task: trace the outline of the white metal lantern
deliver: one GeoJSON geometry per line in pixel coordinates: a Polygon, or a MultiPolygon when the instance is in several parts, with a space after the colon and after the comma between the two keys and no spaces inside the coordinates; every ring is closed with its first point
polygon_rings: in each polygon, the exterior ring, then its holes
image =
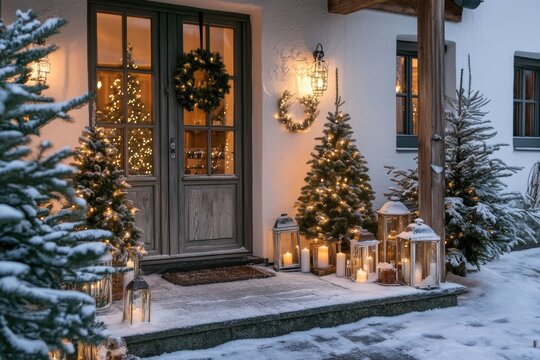
{"type": "Polygon", "coordinates": [[[301,262],[300,251],[300,239],[299,228],[295,221],[291,217],[286,214],[281,214],[281,216],[276,219],[273,229],[274,247],[274,269],[277,271],[295,271],[300,269],[301,262]]]}
{"type": "Polygon", "coordinates": [[[351,264],[351,272],[350,279],[358,283],[373,282],[377,281],[377,274],[378,254],[379,240],[365,240],[363,241],[351,240],[351,254],[350,258],[351,264]]]}
{"type": "Polygon", "coordinates": [[[410,222],[411,213],[403,203],[399,201],[397,197],[392,197],[390,201],[386,202],[378,211],[378,237],[381,242],[379,257],[382,263],[384,262],[395,265],[399,262],[398,255],[398,251],[399,247],[397,241],[397,234],[403,231],[410,222]]]}
{"type": "Polygon", "coordinates": [[[316,49],[313,53],[314,60],[311,69],[310,73],[311,81],[311,86],[313,95],[318,97],[322,96],[327,89],[328,83],[328,65],[324,59],[324,53],[322,45],[320,43],[316,45],[316,49]]]}
{"type": "MultiPolygon", "coordinates": [[[[83,284],[82,291],[93,297],[96,303],[97,313],[101,313],[105,312],[110,309],[112,302],[112,274],[106,274],[101,279],[94,282],[88,283],[83,284]]],[[[112,255],[107,251],[98,261],[96,265],[99,266],[112,267],[112,263],[113,259],[112,255]]]]}
{"type": "Polygon", "coordinates": [[[131,324],[141,322],[150,322],[151,308],[151,293],[149,285],[139,273],[126,287],[124,295],[123,321],[127,321],[131,324]]]}
{"type": "Polygon", "coordinates": [[[416,219],[414,223],[410,224],[403,232],[398,235],[398,241],[400,245],[399,255],[402,259],[398,265],[398,275],[400,280],[404,283],[411,286],[423,289],[439,288],[440,284],[440,244],[441,238],[428,225],[424,224],[423,219],[416,219]]]}

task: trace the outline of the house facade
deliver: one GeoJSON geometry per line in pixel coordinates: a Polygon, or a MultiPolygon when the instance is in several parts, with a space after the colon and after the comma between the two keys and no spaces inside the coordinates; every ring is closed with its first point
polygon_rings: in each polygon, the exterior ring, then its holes
{"type": "MultiPolygon", "coordinates": [[[[291,214],[308,168],[307,162],[325,121],[325,114],[333,109],[335,94],[334,69],[339,68],[339,92],[346,102],[343,109],[350,114],[357,145],[368,162],[372,185],[377,195],[374,207],[379,208],[386,199],[383,193],[391,183],[384,166],[415,167],[418,99],[416,17],[374,10],[364,10],[346,15],[328,13],[328,0],[171,0],[167,1],[117,0],[5,0],[1,2],[2,18],[9,23],[17,9],[32,9],[42,18],[60,16],[69,22],[52,40],[60,49],[49,56],[48,93],[60,101],[92,90],[96,95],[93,105],[73,112],[73,124],[53,123],[46,128],[42,137],[52,140],[56,147],[77,146],[80,133],[91,121],[104,128],[122,151],[118,161],[128,176],[133,201],[141,210],[137,222],[145,231],[144,239],[148,253],[145,262],[165,266],[182,261],[219,259],[249,254],[272,259],[272,224],[281,213],[291,214]],[[174,77],[177,61],[182,53],[202,46],[220,52],[230,78],[231,92],[212,114],[185,111],[176,100],[174,77]],[[330,72],[328,89],[320,98],[320,116],[306,132],[290,133],[275,119],[278,99],[286,89],[300,95],[310,93],[308,71],[316,45],[322,43],[330,72]]],[[[465,67],[470,54],[474,87],[491,99],[487,109],[497,134],[493,142],[509,144],[497,155],[508,163],[525,168],[507,181],[510,190],[525,191],[528,171],[540,157],[540,43],[536,40],[540,25],[535,19],[540,12],[540,2],[533,0],[508,1],[487,0],[474,10],[464,9],[459,22],[447,20],[445,30],[445,93],[452,96],[459,80],[459,69],[465,67]]],[[[296,120],[303,118],[302,109],[296,105],[291,111],[296,120]]]]}

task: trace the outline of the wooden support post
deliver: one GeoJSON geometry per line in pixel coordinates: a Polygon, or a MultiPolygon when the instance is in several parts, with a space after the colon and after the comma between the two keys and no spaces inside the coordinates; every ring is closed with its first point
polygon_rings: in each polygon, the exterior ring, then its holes
{"type": "Polygon", "coordinates": [[[444,118],[444,16],[445,0],[417,0],[417,9],[419,76],[419,140],[418,159],[419,181],[418,188],[420,216],[432,227],[435,232],[441,236],[441,247],[442,281],[445,277],[445,267],[444,262],[445,248],[444,243],[445,217],[444,198],[445,192],[444,169],[444,133],[445,129],[444,118]]]}

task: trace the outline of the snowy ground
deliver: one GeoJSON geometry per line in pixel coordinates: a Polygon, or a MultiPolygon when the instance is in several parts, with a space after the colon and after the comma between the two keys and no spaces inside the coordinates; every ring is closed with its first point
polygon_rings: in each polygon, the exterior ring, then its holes
{"type": "Polygon", "coordinates": [[[146,360],[206,359],[285,359],[289,360],[302,359],[359,359],[381,360],[446,359],[510,359],[515,360],[540,359],[540,248],[508,254],[500,260],[483,267],[481,271],[470,275],[462,282],[470,288],[469,293],[461,297],[459,307],[403,315],[395,317],[375,317],[339,327],[298,332],[275,338],[234,341],[211,349],[194,351],[183,351],[151,358],[146,360]],[[537,348],[532,347],[535,340],[539,343],[537,348]]]}

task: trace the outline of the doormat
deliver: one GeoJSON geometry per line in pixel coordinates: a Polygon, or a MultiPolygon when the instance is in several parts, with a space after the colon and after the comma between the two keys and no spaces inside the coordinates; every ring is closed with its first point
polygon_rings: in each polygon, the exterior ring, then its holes
{"type": "Polygon", "coordinates": [[[249,266],[235,266],[233,267],[225,267],[213,269],[207,269],[183,272],[175,272],[162,274],[162,278],[174,284],[181,286],[190,286],[246,280],[267,278],[275,276],[275,275],[262,269],[249,266]]]}

